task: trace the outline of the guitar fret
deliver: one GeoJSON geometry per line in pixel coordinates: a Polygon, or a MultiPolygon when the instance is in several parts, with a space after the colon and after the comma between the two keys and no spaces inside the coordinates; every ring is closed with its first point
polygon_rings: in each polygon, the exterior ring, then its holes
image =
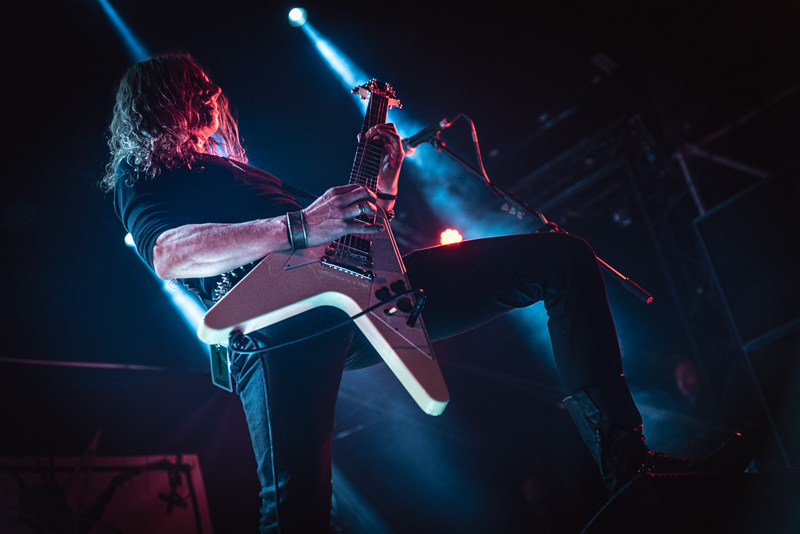
{"type": "MultiPolygon", "coordinates": [[[[377,192],[377,184],[384,144],[382,140],[367,139],[365,135],[368,130],[374,126],[385,123],[389,105],[389,97],[372,92],[365,116],[361,131],[362,135],[357,148],[349,183],[361,185],[377,192]]],[[[363,255],[369,258],[370,241],[353,235],[347,235],[335,241],[334,246],[336,253],[363,255]]],[[[361,216],[359,219],[366,222],[374,222],[374,217],[361,216]]]]}

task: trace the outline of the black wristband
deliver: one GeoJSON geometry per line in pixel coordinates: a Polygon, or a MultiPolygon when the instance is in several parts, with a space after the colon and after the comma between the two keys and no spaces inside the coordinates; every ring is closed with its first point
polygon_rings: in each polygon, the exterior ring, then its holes
{"type": "Polygon", "coordinates": [[[393,195],[380,192],[381,191],[376,191],[376,195],[378,199],[385,200],[396,200],[397,196],[398,195],[393,195]]]}
{"type": "Polygon", "coordinates": [[[306,224],[304,215],[302,210],[295,212],[287,212],[287,228],[289,241],[293,251],[294,250],[305,249],[308,245],[306,224]]]}
{"type": "Polygon", "coordinates": [[[289,212],[287,212],[286,215],[286,225],[288,241],[293,252],[295,250],[292,235],[291,228],[291,224],[289,216],[289,212]]]}

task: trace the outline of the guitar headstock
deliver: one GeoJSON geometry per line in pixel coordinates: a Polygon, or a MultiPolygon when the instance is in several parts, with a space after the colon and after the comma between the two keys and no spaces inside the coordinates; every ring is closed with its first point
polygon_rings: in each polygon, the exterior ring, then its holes
{"type": "Polygon", "coordinates": [[[402,105],[396,97],[395,93],[391,85],[373,79],[368,82],[352,89],[352,93],[360,96],[362,100],[368,99],[373,95],[375,95],[387,98],[389,110],[393,107],[402,108],[402,105]]]}

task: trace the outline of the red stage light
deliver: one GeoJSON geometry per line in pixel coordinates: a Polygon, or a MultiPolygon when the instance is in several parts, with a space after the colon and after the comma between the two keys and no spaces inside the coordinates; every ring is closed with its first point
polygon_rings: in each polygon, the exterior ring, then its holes
{"type": "Polygon", "coordinates": [[[456,230],[452,229],[448,229],[441,233],[440,241],[442,245],[444,245],[461,242],[463,239],[462,235],[456,230]]]}

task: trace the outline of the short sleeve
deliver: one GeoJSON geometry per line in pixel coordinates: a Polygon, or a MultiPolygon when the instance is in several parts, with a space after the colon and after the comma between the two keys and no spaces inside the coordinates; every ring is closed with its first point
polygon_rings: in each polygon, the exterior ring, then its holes
{"type": "Polygon", "coordinates": [[[170,189],[169,181],[157,178],[149,180],[141,178],[132,181],[133,169],[124,161],[117,167],[114,197],[115,209],[125,228],[132,236],[138,253],[153,270],[153,248],[157,239],[163,232],[189,223],[188,218],[182,215],[182,211],[176,203],[176,197],[170,189]]]}

